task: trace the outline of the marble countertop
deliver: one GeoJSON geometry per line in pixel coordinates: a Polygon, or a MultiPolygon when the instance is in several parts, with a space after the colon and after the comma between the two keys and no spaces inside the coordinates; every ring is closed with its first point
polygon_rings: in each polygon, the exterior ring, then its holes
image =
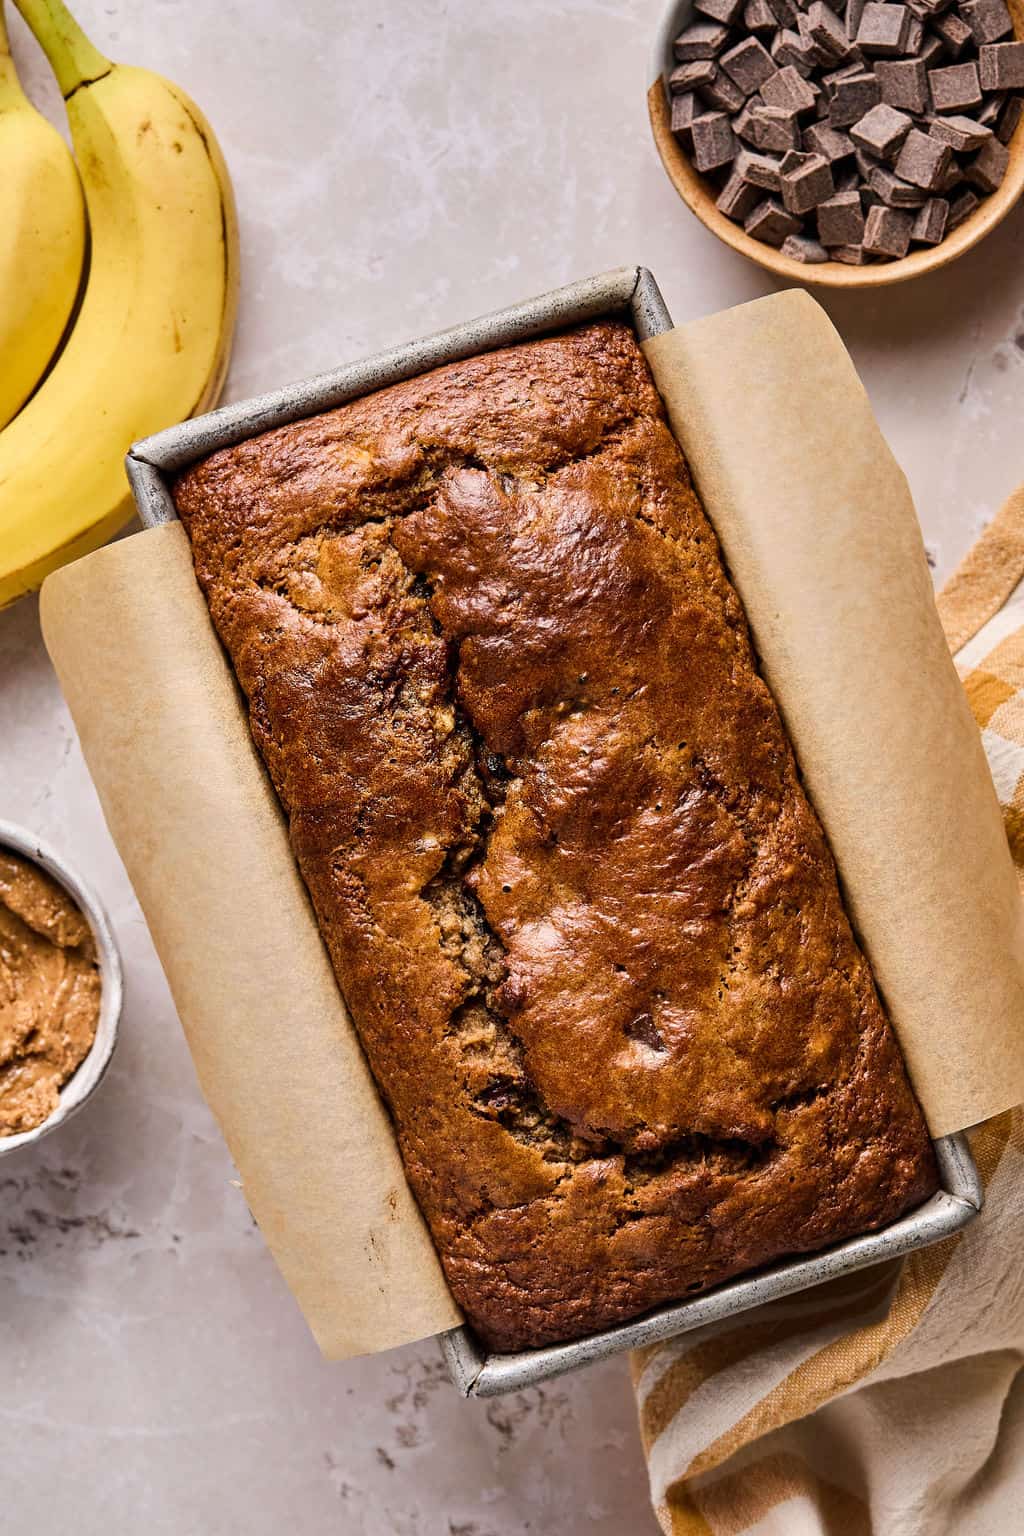
{"type": "MultiPolygon", "coordinates": [[[[5,1529],[33,1532],[272,1535],[288,1528],[371,1536],[646,1536],[654,1531],[624,1360],[491,1403],[464,1403],[447,1387],[434,1343],[337,1366],[322,1363],[252,1223],[196,1081],[148,933],[104,824],[40,637],[34,599],[0,614],[0,815],[39,832],[86,874],[110,907],[127,969],[122,1041],[107,1081],[85,1112],[58,1135],[0,1162],[0,1441],[5,1529]]],[[[761,271],[719,245],[683,208],[661,171],[647,131],[644,95],[656,0],[382,0],[373,6],[157,0],[145,7],[72,0],[99,44],[117,57],[156,68],[188,89],[213,121],[234,176],[241,218],[244,290],[228,399],[252,394],[605,268],[641,261],[651,267],[680,322],[772,290],[761,271]]],[[[911,482],[937,573],[947,572],[1024,471],[1024,207],[980,248],[943,273],[887,291],[824,300],[859,367],[879,418],[911,482]]],[[[19,20],[12,17],[13,45],[31,89],[59,120],[61,104],[19,20]]]]}

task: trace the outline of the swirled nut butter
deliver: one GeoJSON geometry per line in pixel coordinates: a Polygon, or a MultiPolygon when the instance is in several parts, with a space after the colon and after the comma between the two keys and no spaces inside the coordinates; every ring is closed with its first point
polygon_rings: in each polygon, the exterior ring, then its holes
{"type": "Polygon", "coordinates": [[[88,922],[67,891],[35,864],[5,849],[0,849],[0,1138],[37,1128],[57,1108],[60,1090],[89,1051],[95,1036],[99,1016],[101,983],[93,937],[88,922]]]}

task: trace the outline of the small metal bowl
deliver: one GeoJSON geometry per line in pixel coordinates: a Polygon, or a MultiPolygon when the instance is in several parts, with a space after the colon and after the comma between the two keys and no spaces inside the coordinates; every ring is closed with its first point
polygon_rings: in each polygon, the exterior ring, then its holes
{"type": "Polygon", "coordinates": [[[0,820],[0,845],[36,864],[66,889],[86,917],[95,939],[101,984],[100,1011],[95,1040],[83,1060],[60,1091],[58,1106],[46,1120],[31,1130],[0,1138],[0,1157],[33,1143],[60,1127],[84,1105],[102,1080],[115,1049],[123,997],[123,987],[121,959],[107,914],[94,894],[51,848],[26,831],[0,820]]]}
{"type": "MultiPolygon", "coordinates": [[[[648,93],[648,110],[653,136],[666,173],[682,199],[696,215],[723,242],[781,278],[809,286],[818,285],[839,288],[869,288],[889,285],[940,269],[974,246],[1006,216],[1024,190],[1024,124],[1017,127],[1008,146],[1010,159],[1004,181],[996,192],[983,200],[978,209],[937,246],[919,249],[901,259],[857,268],[832,261],[819,264],[804,264],[782,255],[780,250],[753,239],[717,209],[712,184],[696,169],[671,132],[667,77],[674,66],[673,40],[694,17],[692,0],[669,0],[655,37],[648,93]]],[[[1015,38],[1024,38],[1024,0],[1006,0],[1014,22],[1015,38]]]]}

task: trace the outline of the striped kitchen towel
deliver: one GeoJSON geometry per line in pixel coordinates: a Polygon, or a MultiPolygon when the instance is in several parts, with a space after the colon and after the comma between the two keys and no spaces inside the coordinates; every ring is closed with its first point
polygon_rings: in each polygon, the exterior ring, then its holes
{"type": "MultiPolygon", "coordinates": [[[[965,1232],[916,1255],[859,1273],[632,1355],[632,1368],[653,1504],[664,1531],[679,1536],[1012,1536],[1024,1531],[1024,1111],[1017,1109],[975,1129],[971,1142],[987,1192],[984,1212],[965,1232]]],[[[1018,872],[1024,881],[1024,488],[1009,500],[939,596],[940,613],[986,747],[1018,872]]]]}

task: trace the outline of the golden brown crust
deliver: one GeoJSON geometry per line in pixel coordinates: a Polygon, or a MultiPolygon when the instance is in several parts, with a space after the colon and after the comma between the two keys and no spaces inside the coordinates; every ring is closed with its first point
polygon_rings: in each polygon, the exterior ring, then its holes
{"type": "Polygon", "coordinates": [[[289,817],[292,841],[350,1010],[395,1123],[407,1169],[459,1303],[489,1346],[510,1350],[591,1332],[765,1262],[886,1223],[936,1187],[931,1145],[865,962],[853,939],[822,830],[804,795],[777,709],[757,671],[744,618],[637,344],[625,325],[603,323],[464,361],[215,455],[180,478],[175,495],[212,615],[250,702],[252,729],[289,817]]]}

